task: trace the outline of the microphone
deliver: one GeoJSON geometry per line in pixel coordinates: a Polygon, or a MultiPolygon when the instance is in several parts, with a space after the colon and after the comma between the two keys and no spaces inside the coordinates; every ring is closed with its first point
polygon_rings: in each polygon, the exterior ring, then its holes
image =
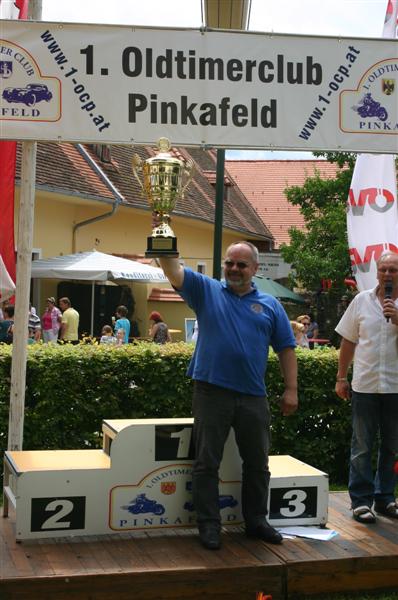
{"type": "MultiPolygon", "coordinates": [[[[387,281],[385,282],[384,293],[384,299],[391,299],[392,297],[393,286],[392,285],[392,281],[387,281]]],[[[386,321],[388,322],[390,321],[390,317],[388,316],[386,316],[386,321]]]]}

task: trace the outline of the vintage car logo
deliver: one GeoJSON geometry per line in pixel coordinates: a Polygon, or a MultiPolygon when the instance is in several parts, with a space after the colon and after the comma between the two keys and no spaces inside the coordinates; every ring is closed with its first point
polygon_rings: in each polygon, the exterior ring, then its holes
{"type": "Polygon", "coordinates": [[[8,103],[23,103],[27,106],[34,106],[41,101],[50,101],[52,97],[52,93],[48,89],[46,85],[33,83],[31,84],[27,84],[26,87],[14,87],[16,88],[9,87],[4,89],[2,96],[8,103]]]}
{"type": "Polygon", "coordinates": [[[34,57],[26,50],[17,44],[1,39],[0,44],[1,52],[7,56],[7,60],[0,61],[0,80],[3,84],[0,88],[0,121],[28,121],[53,122],[59,120],[61,116],[61,84],[58,78],[44,75],[34,57]]]}

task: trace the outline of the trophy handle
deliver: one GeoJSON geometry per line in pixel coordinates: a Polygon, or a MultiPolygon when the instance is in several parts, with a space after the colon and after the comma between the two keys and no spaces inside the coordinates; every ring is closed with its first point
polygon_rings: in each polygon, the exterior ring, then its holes
{"type": "Polygon", "coordinates": [[[184,173],[187,177],[186,183],[183,186],[181,192],[181,198],[183,198],[186,189],[189,185],[193,177],[194,171],[195,169],[193,161],[187,161],[184,168],[184,173]]]}
{"type": "Polygon", "coordinates": [[[143,195],[145,194],[145,190],[142,182],[138,174],[139,172],[142,173],[142,166],[143,162],[141,158],[140,158],[138,154],[134,154],[132,160],[132,170],[135,177],[138,182],[141,189],[141,191],[143,195]]]}

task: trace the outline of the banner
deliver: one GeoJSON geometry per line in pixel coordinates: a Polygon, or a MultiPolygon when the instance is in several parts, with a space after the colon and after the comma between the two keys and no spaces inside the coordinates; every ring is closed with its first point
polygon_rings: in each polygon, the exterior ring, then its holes
{"type": "MultiPolygon", "coordinates": [[[[398,227],[396,167],[393,155],[363,155],[358,156],[354,170],[347,205],[347,226],[349,249],[352,271],[356,279],[357,286],[360,291],[375,287],[377,283],[377,271],[376,262],[384,250],[391,250],[398,253],[398,227]]],[[[396,36],[397,26],[398,0],[389,0],[383,32],[384,37],[396,36]]],[[[389,89],[391,94],[395,93],[396,80],[391,74],[391,79],[382,78],[382,85],[385,90],[389,89]]]]}
{"type": "MultiPolygon", "coordinates": [[[[14,198],[16,155],[16,142],[7,141],[0,141],[0,260],[2,256],[0,268],[1,300],[7,299],[13,295],[12,293],[5,298],[3,289],[9,289],[9,283],[7,278],[11,277],[14,282],[16,278],[15,246],[14,233],[14,198]]],[[[3,18],[14,19],[26,19],[28,10],[28,0],[0,0],[0,15],[3,18]]],[[[4,61],[0,61],[0,78],[6,70],[4,66],[4,61]]]]}
{"type": "Polygon", "coordinates": [[[11,139],[111,143],[153,144],[162,136],[168,137],[173,145],[227,148],[306,150],[343,150],[398,153],[398,106],[395,79],[398,72],[398,46],[395,40],[282,35],[264,33],[190,30],[40,22],[0,21],[0,119],[1,137],[11,139]]]}

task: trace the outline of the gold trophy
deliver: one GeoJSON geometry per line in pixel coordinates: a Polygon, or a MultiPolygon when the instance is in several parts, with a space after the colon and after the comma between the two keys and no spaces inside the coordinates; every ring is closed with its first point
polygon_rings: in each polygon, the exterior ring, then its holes
{"type": "Polygon", "coordinates": [[[156,224],[152,231],[152,235],[147,238],[148,242],[146,257],[178,257],[177,244],[177,239],[170,225],[170,214],[174,209],[179,197],[183,198],[185,191],[193,177],[193,164],[190,160],[186,162],[170,154],[171,145],[167,138],[160,138],[157,145],[159,150],[155,156],[144,161],[135,153],[132,165],[133,172],[154,214],[154,220],[156,224]],[[138,174],[142,175],[142,180],[138,174]]]}

